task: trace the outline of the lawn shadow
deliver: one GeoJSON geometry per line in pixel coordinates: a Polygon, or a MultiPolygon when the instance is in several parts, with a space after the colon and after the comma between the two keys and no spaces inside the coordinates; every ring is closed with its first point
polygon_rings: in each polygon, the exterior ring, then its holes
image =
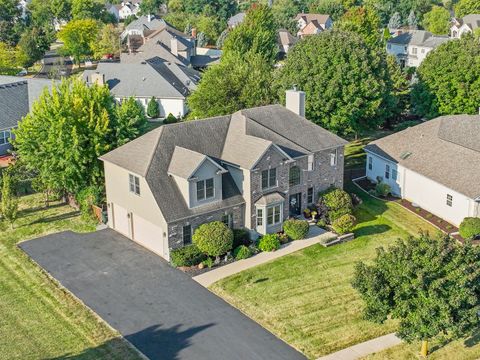
{"type": "Polygon", "coordinates": [[[29,225],[32,225],[42,223],[48,223],[56,221],[64,220],[72,218],[77,216],[81,213],[78,211],[70,211],[72,212],[52,216],[38,219],[30,223],[29,225]]]}
{"type": "Polygon", "coordinates": [[[358,228],[354,230],[355,236],[356,237],[376,235],[384,233],[392,229],[389,225],[381,224],[377,225],[369,225],[358,228]]]}
{"type": "MultiPolygon", "coordinates": [[[[180,352],[192,345],[191,338],[198,333],[209,328],[216,324],[210,323],[205,325],[193,327],[181,330],[182,324],[173,326],[169,328],[162,328],[160,324],[152,326],[133,334],[125,336],[126,339],[151,360],[176,360],[180,359],[180,352]]],[[[126,353],[128,349],[121,349],[126,346],[121,338],[115,338],[97,347],[85,349],[82,353],[74,355],[66,354],[59,357],[51,358],[48,360],[72,360],[109,358],[114,357],[113,354],[120,352],[126,353]]],[[[119,353],[120,358],[128,358],[119,353]]]]}
{"type": "Polygon", "coordinates": [[[45,205],[40,206],[22,209],[23,210],[18,211],[18,215],[21,216],[26,215],[40,211],[46,211],[44,210],[54,209],[60,207],[66,206],[66,203],[62,202],[61,202],[50,205],[47,207],[43,206],[45,205]]]}
{"type": "Polygon", "coordinates": [[[269,280],[269,278],[261,278],[259,279],[258,279],[252,282],[254,284],[261,283],[269,280]]]}

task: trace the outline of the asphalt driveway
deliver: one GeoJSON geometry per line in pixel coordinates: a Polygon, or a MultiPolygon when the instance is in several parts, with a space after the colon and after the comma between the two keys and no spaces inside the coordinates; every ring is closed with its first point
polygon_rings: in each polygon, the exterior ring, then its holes
{"type": "Polygon", "coordinates": [[[181,359],[210,360],[247,359],[251,360],[270,359],[305,359],[304,356],[178,270],[172,268],[164,260],[115,232],[109,229],[87,234],[77,234],[69,231],[21,243],[20,247],[36,262],[98,314],[150,359],[181,359]]]}

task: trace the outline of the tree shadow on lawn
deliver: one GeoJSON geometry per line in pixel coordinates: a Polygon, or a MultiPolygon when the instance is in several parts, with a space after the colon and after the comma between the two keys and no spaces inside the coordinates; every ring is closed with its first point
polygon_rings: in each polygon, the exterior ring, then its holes
{"type": "Polygon", "coordinates": [[[38,219],[30,223],[30,225],[38,224],[43,223],[48,223],[56,221],[64,220],[72,218],[78,216],[80,213],[80,211],[72,211],[70,212],[52,216],[38,219]]]}
{"type": "Polygon", "coordinates": [[[20,217],[24,216],[40,211],[44,211],[61,207],[66,206],[66,203],[61,202],[59,203],[53,204],[46,207],[44,205],[35,207],[27,208],[23,209],[18,211],[18,216],[20,217]]]}
{"type": "Polygon", "coordinates": [[[367,225],[362,227],[358,227],[354,230],[355,236],[356,238],[364,236],[368,236],[377,235],[390,231],[392,228],[388,225],[382,224],[378,224],[380,225],[367,225]]]}
{"type": "MultiPolygon", "coordinates": [[[[180,359],[180,352],[192,345],[191,338],[198,333],[214,325],[216,325],[212,323],[200,326],[192,327],[180,331],[181,324],[173,326],[169,328],[163,328],[159,325],[151,326],[133,334],[124,337],[151,360],[175,360],[180,359]]],[[[96,347],[85,349],[82,353],[73,355],[67,354],[57,357],[48,360],[74,360],[109,358],[130,359],[141,358],[136,356],[134,351],[130,349],[122,338],[114,338],[96,347]]]]}

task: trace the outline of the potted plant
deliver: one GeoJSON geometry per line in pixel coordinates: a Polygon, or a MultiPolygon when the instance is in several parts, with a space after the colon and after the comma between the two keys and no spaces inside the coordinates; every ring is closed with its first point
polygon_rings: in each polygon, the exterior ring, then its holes
{"type": "Polygon", "coordinates": [[[304,209],[303,213],[305,218],[310,219],[312,215],[311,212],[312,211],[308,208],[307,208],[305,209],[304,209]]]}

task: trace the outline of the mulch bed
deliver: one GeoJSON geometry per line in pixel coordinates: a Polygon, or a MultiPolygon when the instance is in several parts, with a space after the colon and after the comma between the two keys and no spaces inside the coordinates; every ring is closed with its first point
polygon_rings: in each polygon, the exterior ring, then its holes
{"type": "MultiPolygon", "coordinates": [[[[368,178],[365,177],[358,180],[355,180],[355,184],[356,184],[361,187],[361,188],[367,192],[370,192],[371,190],[375,191],[376,185],[376,184],[371,182],[368,178]]],[[[399,198],[390,195],[384,198],[379,198],[386,201],[399,201],[399,198]]]]}
{"type": "Polygon", "coordinates": [[[194,277],[207,272],[213,270],[217,268],[234,262],[235,260],[234,258],[230,258],[230,259],[226,261],[222,260],[219,264],[215,265],[211,268],[205,267],[203,269],[199,269],[198,266],[186,267],[179,267],[178,269],[182,271],[191,277],[194,277]]]}

